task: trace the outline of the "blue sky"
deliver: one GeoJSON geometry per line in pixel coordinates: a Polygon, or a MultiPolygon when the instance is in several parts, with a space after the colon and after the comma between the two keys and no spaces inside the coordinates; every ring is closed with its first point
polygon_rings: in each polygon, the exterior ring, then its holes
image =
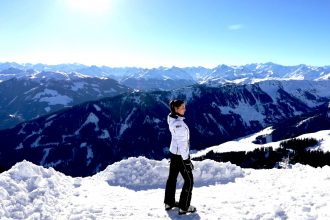
{"type": "Polygon", "coordinates": [[[292,65],[303,64],[319,66],[330,65],[330,1],[325,0],[144,0],[0,0],[0,62],[39,63],[55,64],[62,63],[79,63],[90,65],[153,67],[164,66],[195,66],[214,67],[220,64],[237,65],[256,63],[273,62],[284,65],[292,65]]]}

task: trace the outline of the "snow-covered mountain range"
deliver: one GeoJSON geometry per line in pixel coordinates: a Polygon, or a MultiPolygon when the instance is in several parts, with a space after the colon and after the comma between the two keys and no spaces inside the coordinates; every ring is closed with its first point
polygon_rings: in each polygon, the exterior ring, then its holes
{"type": "Polygon", "coordinates": [[[190,74],[189,74],[183,69],[175,67],[169,68],[159,67],[161,68],[148,69],[144,69],[125,76],[120,80],[121,83],[135,89],[144,90],[168,90],[185,87],[186,86],[196,84],[196,82],[190,74]]]}
{"type": "Polygon", "coordinates": [[[47,71],[38,72],[30,70],[25,72],[17,69],[9,69],[5,71],[16,74],[14,78],[8,79],[0,83],[0,129],[4,129],[12,127],[23,121],[30,120],[46,114],[79,104],[84,102],[112,96],[131,91],[131,89],[110,78],[105,78],[93,77],[74,72],[69,73],[63,72],[53,72],[47,71]]]}
{"type": "Polygon", "coordinates": [[[115,79],[128,86],[138,89],[148,90],[153,89],[161,89],[165,90],[178,88],[177,79],[183,82],[182,86],[193,83],[201,84],[246,83],[250,83],[255,81],[275,79],[280,80],[296,79],[315,80],[327,80],[330,76],[330,66],[326,66],[320,67],[304,65],[304,64],[293,66],[285,66],[269,62],[260,64],[250,64],[239,66],[230,66],[222,64],[214,68],[194,67],[190,67],[180,68],[176,67],[168,68],[162,67],[150,69],[131,67],[113,68],[105,66],[98,67],[96,66],[87,66],[79,64],[62,64],[58,65],[32,64],[0,63],[0,81],[19,74],[14,71],[8,71],[8,69],[18,69],[22,71],[35,71],[39,72],[46,71],[76,72],[91,76],[103,77],[107,77],[115,79]]]}
{"type": "Polygon", "coordinates": [[[278,79],[294,79],[317,80],[327,78],[330,70],[330,66],[319,67],[303,65],[303,64],[295,66],[284,66],[276,64],[269,62],[270,63],[258,64],[250,64],[242,66],[234,66],[220,65],[209,72],[207,77],[203,78],[207,82],[208,80],[215,81],[217,80],[222,81],[230,81],[245,80],[248,82],[252,80],[278,79]]]}
{"type": "Polygon", "coordinates": [[[186,120],[191,132],[191,149],[199,150],[256,132],[269,126],[283,122],[293,117],[311,113],[318,110],[317,108],[330,100],[330,81],[298,81],[264,81],[259,83],[244,85],[229,84],[218,87],[210,87],[203,85],[198,85],[172,91],[138,92],[128,93],[75,106],[70,109],[45,116],[19,125],[12,129],[0,131],[0,147],[2,154],[1,165],[7,167],[11,166],[24,158],[41,165],[52,166],[66,174],[83,176],[93,174],[103,169],[110,163],[132,156],[138,156],[143,155],[149,158],[161,159],[167,154],[170,136],[166,122],[166,118],[169,112],[168,101],[174,98],[181,98],[187,101],[186,120]]]}
{"type": "MultiPolygon", "coordinates": [[[[330,152],[330,66],[316,67],[301,65],[288,67],[271,63],[236,66],[221,65],[212,69],[200,67],[143,69],[139,68],[117,68],[64,64],[59,65],[0,63],[0,173],[0,219],[227,219],[330,219],[329,186],[330,181],[329,166],[330,152]],[[166,212],[163,205],[164,188],[168,174],[169,164],[167,159],[170,136],[166,122],[169,100],[178,98],[186,100],[186,122],[190,128],[194,181],[192,204],[197,207],[197,213],[186,216],[178,216],[176,209],[166,212]],[[291,141],[315,143],[304,147],[285,145],[291,141]],[[10,129],[1,130],[1,127],[11,126],[21,121],[26,121],[10,129]],[[247,169],[242,167],[255,167],[263,169],[247,169]],[[281,169],[264,169],[276,167],[281,169]]],[[[178,198],[183,181],[179,177],[176,197],[178,198]]]]}

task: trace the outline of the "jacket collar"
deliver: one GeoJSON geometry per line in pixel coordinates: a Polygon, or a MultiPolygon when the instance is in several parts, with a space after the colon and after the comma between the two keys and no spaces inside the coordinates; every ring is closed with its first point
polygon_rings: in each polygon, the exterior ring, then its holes
{"type": "Polygon", "coordinates": [[[179,121],[180,120],[184,120],[186,118],[182,116],[178,116],[179,121]]]}
{"type": "Polygon", "coordinates": [[[185,118],[186,117],[176,114],[174,114],[170,113],[169,116],[170,117],[174,119],[184,120],[185,118]]]}

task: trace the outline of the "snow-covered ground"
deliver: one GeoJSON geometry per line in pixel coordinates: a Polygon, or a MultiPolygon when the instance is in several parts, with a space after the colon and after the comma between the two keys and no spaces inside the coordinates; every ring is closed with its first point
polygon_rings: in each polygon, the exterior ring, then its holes
{"type": "MultiPolygon", "coordinates": [[[[272,130],[272,126],[254,134],[241,138],[231,141],[226,142],[222,144],[210,147],[192,154],[190,155],[193,157],[199,157],[204,155],[211,150],[218,153],[238,151],[252,151],[258,148],[267,147],[272,147],[275,149],[280,147],[280,142],[285,141],[283,140],[274,142],[270,142],[265,144],[257,144],[253,143],[259,135],[264,135],[271,134],[272,130]]],[[[325,152],[330,152],[330,130],[322,130],[317,132],[312,133],[308,133],[295,137],[300,139],[309,138],[314,138],[319,141],[319,144],[310,150],[321,150],[325,152]]],[[[287,140],[289,139],[284,139],[287,140]]]]}
{"type": "MultiPolygon", "coordinates": [[[[157,161],[139,157],[125,160],[112,164],[103,171],[91,177],[83,178],[73,178],[56,171],[52,168],[46,169],[26,161],[19,162],[8,171],[0,174],[0,219],[157,219],[300,219],[330,219],[330,167],[316,168],[300,165],[296,165],[289,169],[256,170],[248,169],[242,169],[229,163],[218,163],[208,160],[200,162],[193,162],[195,166],[194,174],[195,186],[193,190],[192,202],[197,208],[199,212],[185,216],[179,216],[176,209],[166,212],[163,205],[164,189],[169,167],[168,160],[157,161]]],[[[177,199],[178,199],[183,180],[178,181],[177,199]]]]}

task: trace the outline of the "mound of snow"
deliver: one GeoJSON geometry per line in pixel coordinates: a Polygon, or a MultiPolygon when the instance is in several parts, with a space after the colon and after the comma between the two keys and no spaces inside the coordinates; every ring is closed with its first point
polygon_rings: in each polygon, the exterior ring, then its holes
{"type": "Polygon", "coordinates": [[[12,167],[9,171],[5,172],[0,175],[0,217],[3,216],[13,219],[23,219],[27,218],[34,219],[54,219],[53,213],[60,211],[55,205],[57,204],[59,200],[63,200],[66,194],[71,190],[72,182],[72,177],[67,177],[61,173],[56,171],[52,168],[47,169],[33,164],[24,160],[12,167]]]}
{"type": "MultiPolygon", "coordinates": [[[[314,219],[330,219],[329,211],[330,207],[329,199],[330,167],[316,168],[299,164],[294,165],[291,169],[275,169],[265,170],[241,169],[229,163],[224,164],[211,161],[193,162],[196,168],[194,172],[196,185],[204,185],[216,183],[230,183],[209,185],[205,187],[193,187],[192,203],[199,211],[193,215],[179,216],[177,210],[166,212],[163,205],[164,193],[164,188],[135,191],[124,187],[141,188],[142,182],[151,187],[159,186],[165,183],[168,172],[168,164],[166,160],[159,161],[149,160],[143,157],[127,159],[109,166],[102,172],[91,177],[81,178],[73,178],[60,173],[51,168],[47,169],[25,161],[18,163],[8,171],[0,174],[0,219],[314,219]],[[119,186],[112,186],[107,183],[118,184],[120,178],[123,185],[119,186]]],[[[176,199],[180,194],[180,190],[177,190],[176,199]]]]}
{"type": "MultiPolygon", "coordinates": [[[[131,189],[140,190],[160,188],[164,188],[167,180],[169,169],[169,164],[168,160],[164,159],[161,161],[151,160],[144,157],[133,157],[120,161],[108,166],[105,170],[93,176],[108,182],[109,185],[118,186],[123,186],[131,189]]],[[[244,171],[239,167],[230,163],[220,163],[210,160],[205,160],[203,161],[193,161],[195,169],[193,170],[194,180],[194,186],[201,186],[212,185],[222,183],[234,182],[236,178],[245,176],[244,171]]],[[[178,184],[183,185],[183,179],[179,173],[178,184]]]]}

